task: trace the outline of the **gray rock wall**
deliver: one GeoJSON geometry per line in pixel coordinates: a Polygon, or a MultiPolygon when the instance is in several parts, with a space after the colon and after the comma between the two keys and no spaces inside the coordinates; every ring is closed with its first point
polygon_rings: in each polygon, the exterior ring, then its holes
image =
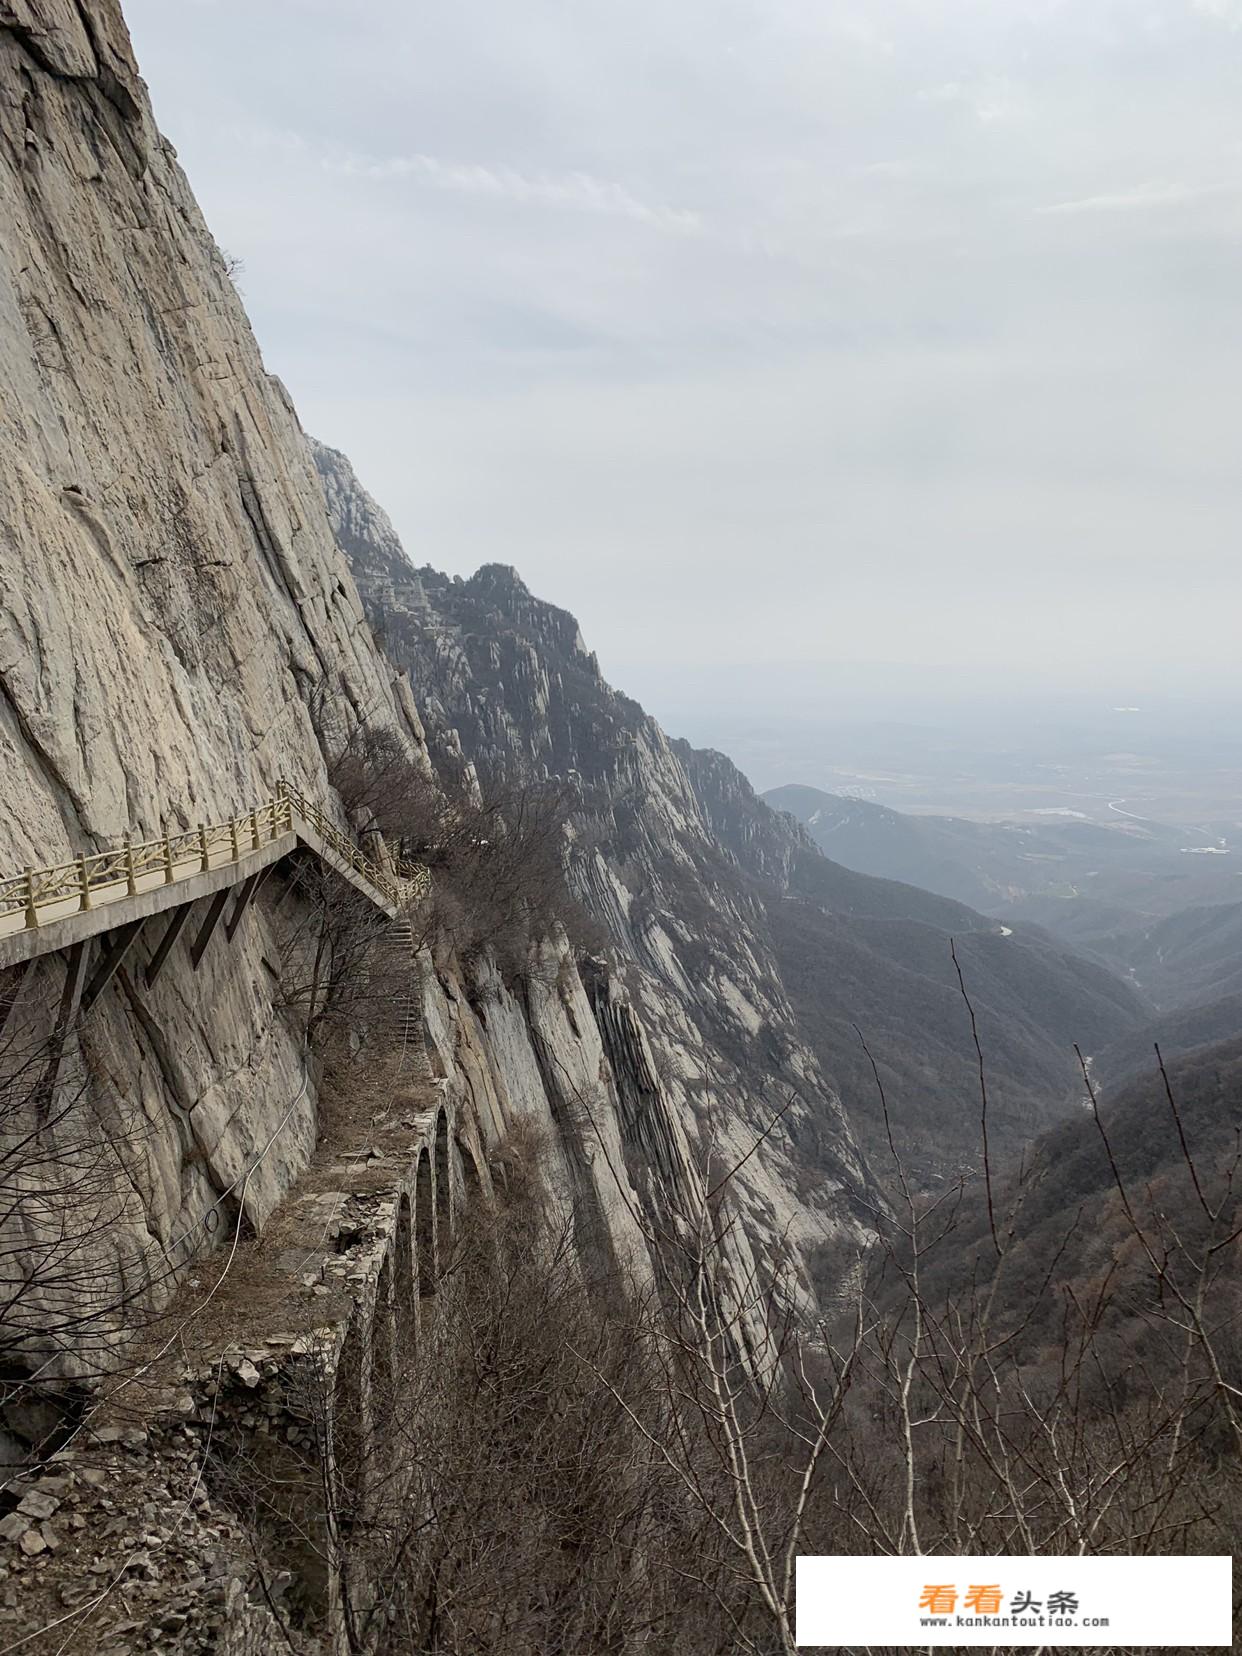
{"type": "MultiPolygon", "coordinates": [[[[143,838],[225,817],[269,795],[282,773],[316,796],[326,795],[322,730],[342,731],[360,707],[377,708],[417,746],[420,733],[393,692],[393,675],[374,649],[351,579],[324,521],[321,493],[288,397],[264,369],[240,303],[170,149],[156,131],[117,7],[38,3],[0,11],[0,758],[0,870],[47,864],[114,843],[127,830],[143,838]]],[[[292,1023],[273,1014],[270,961],[278,951],[266,912],[258,907],[230,949],[212,948],[194,973],[182,944],[149,997],[118,978],[95,1011],[64,1084],[82,1095],[70,1130],[84,1142],[117,1141],[119,1221],[98,1244],[105,1273],[165,1280],[170,1265],[210,1244],[204,1218],[284,1122],[245,1191],[249,1217],[260,1224],[304,1163],[315,1138],[316,1091],[292,1023]]],[[[27,972],[9,1038],[33,1039],[58,997],[65,962],[51,956],[27,972]]]]}
{"type": "Polygon", "coordinates": [[[857,1242],[866,1232],[859,1214],[876,1207],[875,1189],[840,1098],[823,1073],[791,1004],[751,880],[784,878],[809,841],[759,802],[730,762],[669,740],[657,722],[606,683],[571,614],[535,597],[506,565],[488,565],[465,581],[408,562],[390,525],[340,453],[313,445],[339,541],[355,570],[365,605],[393,660],[410,671],[434,753],[465,755],[485,784],[529,785],[551,778],[576,795],[571,858],[578,895],[606,930],[638,1040],[624,1041],[605,994],[594,1001],[619,1086],[621,1141],[630,1180],[644,1192],[644,1210],[674,1221],[700,1168],[740,1166],[730,1194],[743,1222],[735,1232],[742,1276],[767,1278],[788,1263],[796,1274],[823,1243],[857,1242]],[[653,1178],[662,1156],[665,1180],[653,1178]]]}
{"type": "MultiPolygon", "coordinates": [[[[115,843],[126,831],[145,838],[226,817],[269,795],[282,775],[331,809],[325,762],[361,718],[396,729],[431,786],[423,729],[412,688],[376,648],[349,569],[326,518],[321,485],[289,397],[266,371],[237,294],[169,146],[157,132],[117,5],[17,0],[0,9],[0,872],[49,864],[115,843]]],[[[61,1099],[74,1099],[63,1133],[109,1148],[114,1165],[86,1251],[101,1301],[164,1297],[187,1260],[212,1248],[244,1185],[245,1220],[260,1229],[305,1166],[320,1132],[318,1078],[305,1059],[296,1019],[281,1014],[275,976],[299,899],[275,913],[276,881],[227,946],[218,938],[193,971],[187,931],[150,994],[140,984],[159,934],[144,936],[93,1012],[62,1075],[61,1099]]],[[[492,1146],[515,1116],[529,1118],[549,1142],[550,1185],[568,1205],[594,1176],[591,1152],[559,1143],[561,1075],[609,1091],[584,992],[570,960],[560,971],[570,999],[537,995],[521,1006],[497,985],[489,1024],[468,1005],[464,986],[424,966],[425,1023],[440,1073],[462,1096],[492,1146]]],[[[0,984],[18,1002],[4,1037],[10,1053],[47,1035],[65,976],[65,958],[53,954],[0,984]]],[[[640,1250],[608,1185],[591,1197],[592,1247],[602,1260],[640,1250]]],[[[90,1367],[68,1333],[52,1342],[54,1368],[90,1367]]]]}

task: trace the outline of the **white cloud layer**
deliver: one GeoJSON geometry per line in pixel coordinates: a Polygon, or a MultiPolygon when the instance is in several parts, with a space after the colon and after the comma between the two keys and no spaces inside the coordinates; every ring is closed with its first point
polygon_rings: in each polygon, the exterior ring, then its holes
{"type": "Polygon", "coordinates": [[[504,198],[516,203],[620,216],[661,229],[693,232],[700,225],[696,214],[641,202],[622,185],[580,171],[557,176],[544,173],[530,176],[511,167],[455,163],[423,154],[389,156],[383,159],[328,153],[321,162],[326,171],[334,174],[384,180],[413,179],[440,189],[504,198]]]}
{"type": "Polygon", "coordinates": [[[464,572],[489,559],[515,562],[536,590],[578,611],[588,636],[642,694],[644,673],[674,660],[751,664],[844,659],[927,662],[1056,680],[1152,665],[1171,675],[1236,674],[1242,531],[1240,322],[1242,0],[537,0],[371,1],[307,0],[126,1],[152,97],[222,244],[245,260],[245,294],[271,368],[288,382],[309,428],[349,453],[419,559],[464,572]]]}
{"type": "Polygon", "coordinates": [[[1242,28],[1242,0],[1190,0],[1193,9],[1202,15],[1225,23],[1235,29],[1242,28]]]}

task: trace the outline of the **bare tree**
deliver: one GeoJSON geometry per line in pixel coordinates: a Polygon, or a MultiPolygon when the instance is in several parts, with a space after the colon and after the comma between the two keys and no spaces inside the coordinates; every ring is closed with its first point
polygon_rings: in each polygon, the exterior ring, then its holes
{"type": "Polygon", "coordinates": [[[349,1651],[470,1656],[489,1650],[532,1656],[556,1649],[604,1651],[699,1649],[679,1638],[685,1612],[682,1579],[659,1563],[661,1551],[688,1563],[696,1540],[643,1435],[617,1397],[637,1409],[651,1388],[644,1357],[614,1301],[582,1278],[572,1247],[572,1225],[532,1232],[543,1199],[526,1163],[511,1159],[508,1197],[497,1210],[476,1209],[441,1251],[435,1293],[423,1298],[416,1331],[372,1367],[364,1403],[351,1380],[353,1357],[348,1338],[337,1362],[305,1370],[291,1406],[303,1425],[297,1446],[221,1435],[210,1481],[252,1528],[255,1559],[294,1649],[311,1648],[333,1618],[349,1651]],[[300,1581],[286,1588],[280,1576],[293,1563],[300,1581]]]}
{"type": "MultiPolygon", "coordinates": [[[[876,1076],[893,1164],[894,1207],[875,1214],[877,1240],[821,1314],[811,1315],[781,1261],[739,1270],[729,1198],[736,1167],[712,1181],[702,1174],[679,1224],[646,1231],[661,1268],[660,1294],[637,1324],[657,1385],[631,1418],[703,1520],[705,1543],[691,1576],[701,1603],[710,1598],[731,1626],[735,1649],[793,1651],[793,1563],[797,1552],[1150,1553],[1232,1549],[1242,1505],[1236,1456],[1238,1268],[1226,1262],[1242,1234],[1235,1196],[1238,1152],[1209,1177],[1192,1152],[1171,1084],[1164,1086],[1182,1155],[1180,1191],[1166,1179],[1139,1198],[1128,1187],[1095,1100],[1094,1119],[1111,1169],[1118,1258],[1086,1281],[1076,1265],[1084,1216],[1074,1215],[1032,1253],[1027,1210],[1034,1189],[1056,1171],[1036,1158],[1001,1176],[987,1162],[978,1182],[927,1195],[914,1188],[896,1146],[877,1067],[876,1076]]],[[[986,1073],[980,1050],[980,1085],[986,1122],[986,1073]]]]}
{"type": "Polygon", "coordinates": [[[371,1035],[390,1035],[396,1011],[408,992],[412,963],[409,940],[395,938],[391,918],[367,897],[326,866],[308,859],[298,862],[289,874],[301,899],[286,920],[280,946],[278,1004],[296,1016],[311,1046],[361,1044],[371,1035]]]}
{"type": "Polygon", "coordinates": [[[399,731],[373,718],[362,718],[335,743],[327,770],[351,820],[393,847],[400,861],[430,868],[433,890],[419,911],[417,941],[452,952],[468,970],[486,952],[497,959],[508,977],[519,978],[531,969],[532,945],[562,928],[584,947],[602,947],[606,939],[570,894],[566,871],[569,822],[578,799],[574,789],[559,783],[498,783],[482,793],[468,776],[445,774],[433,782],[419,767],[399,731]]]}
{"type": "Polygon", "coordinates": [[[47,1010],[43,995],[23,997],[19,989],[30,980],[20,971],[13,975],[0,1030],[0,1427],[12,1437],[5,1454],[16,1459],[54,1447],[94,1384],[115,1366],[131,1337],[154,1319],[170,1285],[176,1263],[143,1245],[131,1167],[152,1131],[138,1107],[113,1085],[100,1053],[91,1014],[63,1028],[47,1010]]]}
{"type": "Polygon", "coordinates": [[[430,810],[434,813],[439,793],[417,763],[408,742],[394,726],[364,716],[334,746],[328,760],[328,779],[342,800],[351,822],[366,822],[393,843],[412,831],[417,833],[430,810]]]}

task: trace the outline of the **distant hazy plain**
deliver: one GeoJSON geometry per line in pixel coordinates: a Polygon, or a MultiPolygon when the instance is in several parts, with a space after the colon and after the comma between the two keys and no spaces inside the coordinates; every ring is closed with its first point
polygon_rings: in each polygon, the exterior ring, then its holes
{"type": "Polygon", "coordinates": [[[649,668],[630,673],[603,663],[610,677],[645,700],[670,733],[727,752],[760,790],[796,782],[838,793],[851,793],[903,811],[1011,820],[1074,812],[1091,821],[1116,822],[1122,812],[1201,830],[1205,836],[1230,833],[1242,826],[1242,695],[1227,690],[1096,685],[1081,688],[1013,687],[933,670],[878,667],[688,670],[652,675],[649,668]]]}

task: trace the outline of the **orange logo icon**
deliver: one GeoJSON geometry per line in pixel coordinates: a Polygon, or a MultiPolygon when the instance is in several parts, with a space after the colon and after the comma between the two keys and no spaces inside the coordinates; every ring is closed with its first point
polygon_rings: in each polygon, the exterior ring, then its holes
{"type": "Polygon", "coordinates": [[[999,1613],[1002,1599],[1002,1589],[996,1585],[973,1585],[968,1588],[964,1602],[964,1608],[982,1615],[994,1615],[999,1613]]]}
{"type": "Polygon", "coordinates": [[[955,1609],[957,1600],[957,1590],[955,1585],[949,1584],[925,1585],[919,1607],[937,1615],[951,1614],[955,1609]]]}

